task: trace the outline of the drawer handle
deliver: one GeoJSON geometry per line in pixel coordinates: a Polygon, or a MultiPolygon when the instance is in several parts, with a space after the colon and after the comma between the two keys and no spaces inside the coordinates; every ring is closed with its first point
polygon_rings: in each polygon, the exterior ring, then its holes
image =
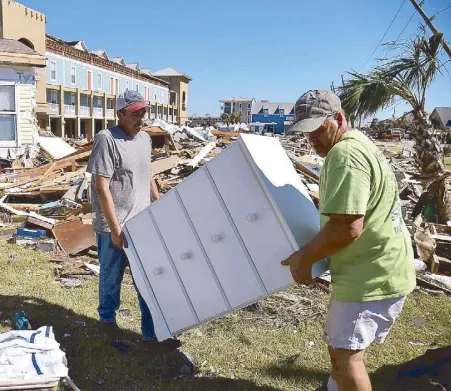
{"type": "Polygon", "coordinates": [[[191,254],[188,252],[186,253],[182,253],[181,255],[181,259],[183,260],[187,260],[191,258],[191,254]]]}
{"type": "Polygon", "coordinates": [[[222,240],[222,239],[221,235],[217,234],[211,236],[211,240],[213,243],[217,243],[222,240]]]}
{"type": "Polygon", "coordinates": [[[249,222],[253,222],[256,221],[258,217],[256,213],[248,213],[246,216],[246,220],[249,222]]]}
{"type": "Polygon", "coordinates": [[[153,274],[156,276],[161,275],[163,272],[163,268],[159,267],[157,269],[156,267],[153,271],[153,274]]]}

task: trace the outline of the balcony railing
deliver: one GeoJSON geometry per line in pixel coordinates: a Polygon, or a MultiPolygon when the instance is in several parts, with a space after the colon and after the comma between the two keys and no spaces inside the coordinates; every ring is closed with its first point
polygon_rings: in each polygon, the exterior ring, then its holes
{"type": "Polygon", "coordinates": [[[103,116],[103,108],[94,107],[93,110],[93,117],[102,118],[103,116]]]}
{"type": "Polygon", "coordinates": [[[74,113],[76,112],[75,107],[74,105],[66,105],[65,103],[64,108],[64,115],[69,116],[73,116],[77,115],[74,113]]]}
{"type": "Polygon", "coordinates": [[[59,104],[55,103],[49,103],[49,114],[58,115],[60,114],[59,109],[59,104]]]}
{"type": "Polygon", "coordinates": [[[107,109],[106,112],[106,118],[113,119],[115,118],[115,110],[113,109],[107,109]]]}
{"type": "Polygon", "coordinates": [[[79,106],[79,116],[82,117],[90,117],[90,107],[86,106],[79,106]]]}

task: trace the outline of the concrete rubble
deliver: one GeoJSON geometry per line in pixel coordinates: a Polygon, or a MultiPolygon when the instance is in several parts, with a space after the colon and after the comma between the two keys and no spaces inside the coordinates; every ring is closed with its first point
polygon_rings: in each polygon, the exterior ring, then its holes
{"type": "MultiPolygon", "coordinates": [[[[0,175],[0,226],[7,230],[16,226],[15,243],[31,245],[40,250],[55,252],[59,257],[60,273],[66,277],[83,274],[96,274],[98,265],[95,254],[86,255],[96,248],[95,238],[91,228],[92,222],[90,198],[90,175],[85,171],[92,147],[92,140],[63,140],[50,134],[41,134],[42,141],[37,149],[26,151],[23,156],[14,156],[3,160],[0,175]]],[[[395,173],[398,184],[402,206],[403,216],[412,237],[416,261],[426,266],[417,268],[418,282],[428,288],[439,289],[451,294],[450,278],[451,274],[451,227],[437,222],[435,216],[421,207],[425,197],[424,183],[415,167],[411,146],[407,140],[399,152],[393,152],[384,144],[379,145],[395,173]]],[[[245,130],[223,131],[212,128],[196,128],[174,126],[161,120],[152,120],[145,123],[143,130],[151,136],[153,149],[152,173],[161,194],[167,192],[237,139],[239,132],[250,132],[245,130]]],[[[319,201],[319,176],[324,160],[313,153],[306,139],[301,135],[287,135],[279,136],[271,134],[267,137],[278,137],[316,205],[319,201]]]]}

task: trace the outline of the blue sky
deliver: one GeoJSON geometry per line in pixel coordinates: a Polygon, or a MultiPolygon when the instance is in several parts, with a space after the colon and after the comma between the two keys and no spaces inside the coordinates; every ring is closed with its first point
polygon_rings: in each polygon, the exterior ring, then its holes
{"type": "MultiPolygon", "coordinates": [[[[189,113],[200,115],[220,113],[218,99],[240,96],[289,102],[294,101],[306,90],[314,88],[329,88],[332,81],[337,85],[342,81],[340,75],[351,69],[359,71],[368,70],[373,63],[373,58],[367,62],[403,1],[404,5],[383,41],[395,40],[415,12],[409,0],[282,0],[277,2],[266,0],[173,0],[169,2],[148,0],[136,0],[128,2],[113,0],[18,0],[22,3],[47,15],[47,33],[66,40],[84,40],[90,49],[106,49],[111,56],[124,56],[127,62],[136,62],[155,71],[171,65],[192,77],[189,93],[189,113]]],[[[451,106],[451,77],[446,71],[444,76],[437,79],[428,96],[427,108],[431,110],[436,106],[451,106]]],[[[451,43],[451,8],[434,18],[436,25],[451,43]]],[[[425,0],[424,9],[431,16],[451,4],[450,0],[425,0]]],[[[418,29],[421,18],[415,15],[400,38],[406,38],[418,29]]],[[[381,56],[386,49],[380,47],[372,57],[381,56]]],[[[401,105],[396,108],[396,114],[401,114],[406,107],[401,105]]],[[[381,119],[392,114],[393,110],[380,114],[381,119]]],[[[448,67],[451,75],[451,61],[448,67]]]]}

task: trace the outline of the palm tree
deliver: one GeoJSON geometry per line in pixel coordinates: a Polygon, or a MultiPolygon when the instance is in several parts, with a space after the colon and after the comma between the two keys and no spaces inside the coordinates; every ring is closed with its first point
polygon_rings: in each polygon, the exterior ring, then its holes
{"type": "Polygon", "coordinates": [[[228,127],[231,122],[232,122],[231,119],[232,114],[224,113],[221,115],[221,119],[228,127]]]}
{"type": "Polygon", "coordinates": [[[424,32],[406,42],[389,44],[401,54],[391,58],[378,60],[378,64],[366,75],[355,71],[349,72],[351,78],[344,83],[339,92],[345,112],[354,114],[358,118],[365,118],[393,105],[398,100],[406,102],[412,107],[413,123],[411,133],[415,141],[416,161],[420,167],[424,177],[434,181],[434,185],[428,189],[436,188],[435,194],[437,199],[438,213],[447,221],[451,221],[451,197],[446,190],[446,183],[450,173],[445,170],[443,160],[444,156],[442,147],[425,109],[427,90],[441,71],[443,64],[440,59],[440,51],[443,45],[443,34],[436,34],[428,39],[424,32]]]}
{"type": "Polygon", "coordinates": [[[241,115],[238,113],[233,113],[231,116],[231,121],[233,124],[237,124],[241,123],[241,115]]]}

